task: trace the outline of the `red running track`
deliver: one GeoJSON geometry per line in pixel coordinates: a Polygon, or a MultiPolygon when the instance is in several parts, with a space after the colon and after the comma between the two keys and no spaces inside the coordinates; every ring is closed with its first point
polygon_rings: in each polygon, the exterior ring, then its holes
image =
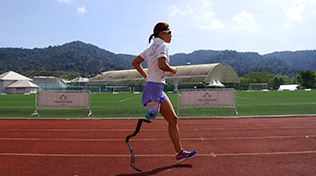
{"type": "Polygon", "coordinates": [[[162,119],[153,120],[151,124],[143,124],[141,131],[136,137],[131,138],[130,142],[136,155],[136,166],[144,171],[140,173],[130,168],[130,152],[125,142],[125,137],[134,132],[137,123],[137,119],[130,120],[126,119],[115,120],[95,119],[69,120],[0,120],[0,176],[7,176],[21,175],[26,176],[56,175],[61,176],[99,176],[162,175],[224,175],[235,176],[266,175],[279,176],[316,175],[316,117],[308,116],[309,117],[249,118],[219,119],[180,119],[179,124],[183,146],[188,150],[198,150],[197,156],[180,164],[176,163],[173,146],[168,136],[168,129],[166,121],[162,119]]]}

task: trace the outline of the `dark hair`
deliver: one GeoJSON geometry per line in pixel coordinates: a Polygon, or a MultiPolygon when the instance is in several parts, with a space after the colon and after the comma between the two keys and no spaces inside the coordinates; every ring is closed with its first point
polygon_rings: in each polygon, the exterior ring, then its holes
{"type": "Polygon", "coordinates": [[[169,24],[164,22],[160,22],[156,24],[153,31],[153,35],[152,33],[149,38],[149,42],[150,44],[151,40],[153,37],[156,38],[158,37],[159,31],[163,31],[168,30],[169,26],[169,24]]]}

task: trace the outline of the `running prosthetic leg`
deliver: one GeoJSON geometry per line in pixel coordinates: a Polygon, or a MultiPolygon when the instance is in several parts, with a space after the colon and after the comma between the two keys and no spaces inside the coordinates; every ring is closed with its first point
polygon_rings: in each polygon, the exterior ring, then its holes
{"type": "Polygon", "coordinates": [[[139,119],[138,122],[137,126],[134,133],[128,136],[127,136],[125,141],[129,148],[131,153],[131,164],[132,168],[133,168],[137,171],[142,172],[142,170],[137,168],[136,169],[135,163],[135,159],[134,152],[130,144],[129,143],[129,139],[132,137],[136,136],[140,130],[141,126],[143,122],[150,123],[151,123],[151,121],[147,119],[139,119]]]}

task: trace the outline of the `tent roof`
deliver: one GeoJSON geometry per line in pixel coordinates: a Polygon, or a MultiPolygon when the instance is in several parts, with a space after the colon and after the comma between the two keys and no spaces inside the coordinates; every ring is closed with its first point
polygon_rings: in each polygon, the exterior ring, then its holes
{"type": "Polygon", "coordinates": [[[4,73],[0,75],[0,80],[33,80],[29,78],[15,72],[11,71],[4,73]]]}
{"type": "Polygon", "coordinates": [[[294,84],[292,85],[280,85],[278,90],[280,91],[281,90],[298,90],[296,89],[300,86],[298,84],[294,84]]]}
{"type": "Polygon", "coordinates": [[[74,83],[77,82],[82,82],[80,83],[85,82],[89,82],[89,78],[86,78],[78,77],[76,78],[71,80],[70,82],[74,83]]]}
{"type": "MultiPolygon", "coordinates": [[[[225,63],[216,63],[214,64],[188,65],[184,66],[176,66],[177,70],[177,74],[173,75],[169,73],[166,74],[166,78],[167,82],[179,82],[177,81],[186,82],[210,82],[213,80],[218,80],[224,83],[240,83],[239,78],[234,69],[229,65],[225,63]]],[[[107,82],[112,83],[129,83],[133,84],[142,83],[146,80],[138,73],[136,69],[131,70],[127,70],[111,71],[104,72],[96,76],[91,79],[92,82],[97,81],[107,82]]],[[[146,71],[147,73],[147,69],[143,69],[146,71]]]]}
{"type": "Polygon", "coordinates": [[[211,83],[206,86],[208,87],[222,87],[226,86],[224,85],[218,80],[212,80],[212,82],[211,83]]]}
{"type": "Polygon", "coordinates": [[[35,84],[27,80],[21,80],[17,81],[13,83],[6,87],[9,88],[21,88],[19,87],[27,88],[32,87],[30,88],[35,88],[39,87],[35,84]]]}

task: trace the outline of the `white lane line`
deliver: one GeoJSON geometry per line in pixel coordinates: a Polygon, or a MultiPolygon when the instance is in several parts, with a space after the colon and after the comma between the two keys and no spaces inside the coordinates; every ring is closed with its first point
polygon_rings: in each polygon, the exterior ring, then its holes
{"type": "MultiPolygon", "coordinates": [[[[26,153],[0,153],[0,156],[21,156],[42,157],[130,157],[130,154],[117,155],[111,154],[61,154],[55,153],[57,154],[52,154],[26,153]]],[[[316,154],[316,151],[292,151],[294,152],[288,151],[290,152],[272,152],[252,153],[214,153],[206,154],[208,153],[197,154],[197,157],[207,157],[236,156],[252,156],[273,155],[284,155],[305,154],[316,154]]],[[[174,154],[137,154],[134,156],[139,157],[174,157],[174,154]]]]}
{"type": "Polygon", "coordinates": [[[220,154],[216,154],[216,156],[251,156],[268,155],[285,155],[302,154],[316,154],[316,151],[294,151],[292,152],[271,152],[255,153],[232,153],[220,154]]]}
{"type": "MultiPolygon", "coordinates": [[[[24,131],[31,132],[120,132],[133,131],[136,129],[0,129],[0,131],[18,132],[26,132],[24,131]]],[[[144,131],[146,130],[141,130],[144,131]]]]}
{"type": "MultiPolygon", "coordinates": [[[[14,129],[0,129],[0,133],[2,131],[16,132],[17,131],[24,131],[33,132],[31,131],[38,132],[119,132],[132,131],[136,130],[134,128],[130,129],[29,129],[18,128],[14,129]]],[[[181,131],[233,131],[240,130],[238,131],[253,130],[275,130],[284,129],[282,130],[289,129],[312,129],[316,128],[316,126],[295,126],[291,127],[268,127],[248,128],[203,128],[197,129],[199,128],[189,129],[181,129],[181,131]]],[[[165,131],[168,129],[166,128],[158,128],[154,129],[142,129],[142,131],[165,131]]]]}
{"type": "MultiPolygon", "coordinates": [[[[202,141],[221,140],[254,140],[273,139],[285,139],[300,138],[304,139],[309,140],[309,138],[315,138],[316,136],[316,135],[307,135],[309,136],[303,135],[299,135],[295,136],[267,136],[257,137],[259,136],[253,137],[223,137],[207,138],[203,137],[193,138],[181,138],[182,141],[202,141]]],[[[82,141],[92,142],[99,141],[125,141],[125,137],[124,139],[87,139],[81,138],[83,139],[65,138],[0,138],[0,140],[13,141],[82,141]]],[[[170,138],[158,138],[154,139],[150,138],[147,138],[143,139],[131,139],[134,141],[170,141],[170,138]]]]}
{"type": "Polygon", "coordinates": [[[82,142],[84,141],[89,142],[106,141],[122,141],[122,142],[126,140],[124,139],[81,139],[65,138],[0,138],[0,140],[11,141],[78,141],[82,142]]]}

